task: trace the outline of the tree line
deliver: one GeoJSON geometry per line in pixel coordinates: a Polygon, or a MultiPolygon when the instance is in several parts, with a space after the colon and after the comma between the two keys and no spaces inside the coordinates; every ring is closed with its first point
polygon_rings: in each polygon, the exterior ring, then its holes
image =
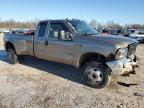
{"type": "Polygon", "coordinates": [[[117,23],[114,21],[108,21],[108,22],[104,24],[99,22],[95,20],[92,20],[92,22],[91,20],[89,24],[93,27],[97,29],[105,29],[103,28],[108,29],[144,29],[144,24],[128,24],[122,25],[118,23],[117,23]]]}
{"type": "MultiPolygon", "coordinates": [[[[89,25],[90,25],[95,28],[98,29],[105,29],[103,28],[112,29],[144,29],[144,24],[128,24],[122,25],[118,23],[117,23],[114,21],[109,21],[106,23],[101,23],[95,20],[91,20],[93,21],[90,21],[89,25]]],[[[39,21],[39,19],[35,19],[31,21],[23,22],[16,21],[12,19],[6,21],[2,21],[0,18],[0,28],[24,28],[35,29],[37,24],[39,21]]]]}
{"type": "Polygon", "coordinates": [[[29,21],[25,22],[14,21],[13,19],[9,19],[11,20],[4,21],[0,20],[0,28],[24,28],[35,29],[38,22],[38,20],[29,21]]]}

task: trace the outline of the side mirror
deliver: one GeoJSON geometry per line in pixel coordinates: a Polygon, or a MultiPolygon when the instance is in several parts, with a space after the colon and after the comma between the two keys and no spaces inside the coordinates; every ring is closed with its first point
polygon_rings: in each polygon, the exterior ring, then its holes
{"type": "Polygon", "coordinates": [[[73,34],[69,33],[71,32],[60,31],[58,35],[58,38],[59,40],[72,41],[74,37],[73,34]]]}

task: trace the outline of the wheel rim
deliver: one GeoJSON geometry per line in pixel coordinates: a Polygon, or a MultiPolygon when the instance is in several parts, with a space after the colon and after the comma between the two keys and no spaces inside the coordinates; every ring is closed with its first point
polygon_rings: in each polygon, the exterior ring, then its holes
{"type": "Polygon", "coordinates": [[[103,76],[101,71],[99,69],[95,68],[91,68],[87,71],[87,75],[88,79],[94,83],[99,83],[103,80],[103,76]]]}

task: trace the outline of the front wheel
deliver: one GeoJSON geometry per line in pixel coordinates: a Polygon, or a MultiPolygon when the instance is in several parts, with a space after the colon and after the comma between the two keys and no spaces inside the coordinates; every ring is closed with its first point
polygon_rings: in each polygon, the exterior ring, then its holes
{"type": "Polygon", "coordinates": [[[84,81],[91,86],[95,88],[99,88],[98,89],[106,87],[109,83],[110,82],[110,78],[111,78],[109,74],[108,75],[108,71],[107,67],[100,63],[94,62],[90,62],[86,64],[83,69],[84,73],[84,81]]]}

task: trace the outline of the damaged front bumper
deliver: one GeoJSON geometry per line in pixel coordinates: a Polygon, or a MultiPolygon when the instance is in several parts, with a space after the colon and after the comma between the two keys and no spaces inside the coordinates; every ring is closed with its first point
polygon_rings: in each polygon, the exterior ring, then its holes
{"type": "Polygon", "coordinates": [[[134,68],[138,66],[137,63],[137,58],[136,55],[134,59],[129,59],[125,58],[120,60],[116,60],[107,62],[106,63],[111,70],[112,76],[113,74],[116,75],[120,75],[128,73],[134,71],[134,68]]]}

